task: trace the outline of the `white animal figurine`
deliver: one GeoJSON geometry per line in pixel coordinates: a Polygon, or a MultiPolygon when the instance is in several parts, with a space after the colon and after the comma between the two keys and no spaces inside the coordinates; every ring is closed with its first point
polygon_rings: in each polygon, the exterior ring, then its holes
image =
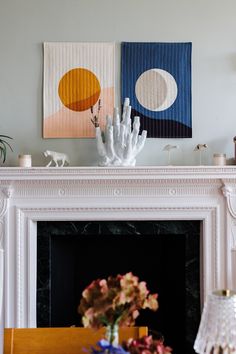
{"type": "Polygon", "coordinates": [[[47,150],[44,152],[44,156],[47,157],[49,156],[51,159],[49,163],[45,166],[47,167],[51,166],[53,162],[55,163],[55,167],[63,167],[66,162],[68,166],[69,164],[69,159],[67,155],[68,154],[56,152],[54,151],[47,150]],[[61,163],[59,166],[59,161],[61,161],[61,163]]]}
{"type": "Polygon", "coordinates": [[[167,151],[168,153],[168,165],[170,165],[171,161],[170,157],[171,153],[171,150],[176,149],[180,148],[179,147],[178,145],[171,145],[169,144],[165,146],[164,147],[162,151],[167,151]]]}
{"type": "Polygon", "coordinates": [[[106,121],[106,126],[104,134],[102,133],[98,122],[96,121],[95,129],[96,131],[96,141],[99,158],[99,166],[135,166],[136,162],[136,157],[141,150],[143,149],[148,131],[143,130],[141,135],[139,135],[140,125],[140,119],[138,116],[134,117],[133,126],[131,123],[131,106],[128,98],[126,98],[124,103],[122,115],[122,120],[120,120],[118,109],[114,108],[113,118],[107,116],[106,121]]]}

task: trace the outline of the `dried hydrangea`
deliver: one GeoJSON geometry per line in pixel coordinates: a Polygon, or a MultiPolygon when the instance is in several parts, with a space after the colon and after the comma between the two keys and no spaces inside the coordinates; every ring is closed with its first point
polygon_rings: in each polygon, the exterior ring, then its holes
{"type": "Polygon", "coordinates": [[[82,315],[82,322],[85,327],[98,328],[109,325],[130,326],[135,325],[135,320],[138,316],[140,310],[148,308],[155,311],[158,309],[157,294],[151,294],[150,295],[145,282],[139,282],[139,278],[130,272],[124,275],[111,276],[107,279],[98,279],[94,281],[83,291],[81,300],[77,311],[82,315]]]}

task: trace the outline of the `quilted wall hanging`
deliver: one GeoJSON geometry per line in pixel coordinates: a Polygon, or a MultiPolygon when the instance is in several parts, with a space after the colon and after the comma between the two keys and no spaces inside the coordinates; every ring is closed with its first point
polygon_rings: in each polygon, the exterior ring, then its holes
{"type": "Polygon", "coordinates": [[[114,106],[114,43],[72,43],[66,42],[60,43],[53,42],[49,43],[44,43],[44,105],[43,138],[75,138],[79,137],[88,138],[96,136],[94,126],[91,120],[95,115],[99,115],[99,122],[101,127],[104,128],[106,115],[112,115],[114,106]]]}
{"type": "Polygon", "coordinates": [[[141,130],[146,129],[149,137],[162,138],[192,138],[192,132],[191,86],[191,57],[192,43],[137,43],[123,42],[121,49],[121,97],[123,102],[125,97],[130,97],[130,103],[132,107],[132,117],[136,116],[140,116],[141,126],[141,130]]]}

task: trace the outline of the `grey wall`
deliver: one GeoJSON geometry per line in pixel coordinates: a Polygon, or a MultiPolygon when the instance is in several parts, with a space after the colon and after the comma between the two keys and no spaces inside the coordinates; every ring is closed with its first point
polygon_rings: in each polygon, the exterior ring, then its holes
{"type": "MultiPolygon", "coordinates": [[[[235,153],[232,139],[236,132],[236,4],[235,0],[147,0],[0,0],[0,134],[7,134],[14,137],[13,146],[14,152],[8,154],[7,165],[16,166],[18,153],[32,153],[34,165],[44,165],[45,161],[42,156],[42,151],[48,149],[67,152],[73,165],[79,166],[88,165],[96,165],[96,152],[94,139],[42,139],[42,65],[43,61],[42,42],[47,41],[114,41],[118,43],[122,41],[193,41],[192,71],[193,139],[148,139],[144,149],[138,158],[137,165],[161,165],[166,163],[166,155],[161,150],[166,143],[179,144],[180,148],[173,157],[174,164],[193,165],[198,163],[197,153],[192,152],[197,143],[207,143],[209,147],[204,162],[211,164],[212,152],[225,152],[229,158],[235,153]]],[[[118,89],[119,55],[119,45],[117,45],[117,87],[118,89]]]]}

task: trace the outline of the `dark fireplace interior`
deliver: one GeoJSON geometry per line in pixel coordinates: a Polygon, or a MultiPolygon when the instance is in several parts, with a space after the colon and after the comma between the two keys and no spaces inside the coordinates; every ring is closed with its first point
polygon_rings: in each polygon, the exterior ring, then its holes
{"type": "Polygon", "coordinates": [[[148,310],[141,310],[140,315],[136,321],[136,325],[148,326],[150,333],[160,332],[164,335],[166,344],[172,347],[174,354],[183,354],[183,347],[187,354],[194,353],[193,346],[200,320],[200,221],[99,221],[53,222],[38,222],[37,253],[37,327],[52,327],[81,326],[81,318],[77,311],[83,289],[94,280],[100,278],[106,278],[110,275],[124,274],[130,272],[138,276],[140,281],[146,281],[150,293],[158,293],[159,309],[155,312],[148,310]]]}

